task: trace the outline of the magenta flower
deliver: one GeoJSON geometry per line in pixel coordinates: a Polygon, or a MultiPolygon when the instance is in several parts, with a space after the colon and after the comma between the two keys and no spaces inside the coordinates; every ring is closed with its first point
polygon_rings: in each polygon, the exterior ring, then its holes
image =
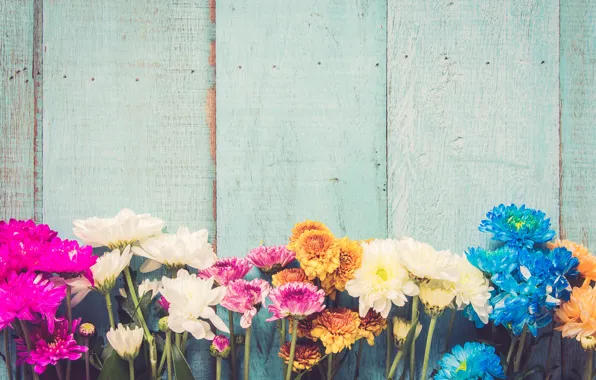
{"type": "Polygon", "coordinates": [[[32,269],[49,273],[57,273],[60,277],[67,278],[73,278],[82,275],[86,277],[93,286],[93,274],[90,268],[97,262],[98,257],[93,255],[92,246],[80,246],[77,241],[54,238],[46,247],[46,252],[40,256],[39,261],[32,269]]]}
{"type": "Polygon", "coordinates": [[[170,304],[165,297],[161,296],[157,302],[167,313],[169,310],[170,304]]]}
{"type": "Polygon", "coordinates": [[[37,242],[48,242],[56,238],[57,232],[50,229],[48,225],[44,224],[37,224],[32,220],[20,220],[10,219],[9,222],[0,221],[0,245],[5,244],[10,241],[27,241],[31,240],[37,242]]]}
{"type": "Polygon", "coordinates": [[[230,347],[230,341],[227,336],[223,335],[216,335],[211,344],[209,350],[213,356],[223,358],[223,359],[227,358],[230,353],[231,348],[230,347]]]}
{"type": "Polygon", "coordinates": [[[295,252],[290,251],[284,246],[261,246],[251,250],[246,257],[251,263],[262,271],[268,274],[275,274],[284,268],[295,259],[295,252]]]}
{"type": "Polygon", "coordinates": [[[33,272],[27,272],[19,274],[13,272],[4,280],[0,281],[0,330],[5,328],[9,325],[16,319],[27,321],[39,321],[41,316],[47,320],[48,330],[53,333],[54,327],[55,313],[67,293],[65,286],[58,286],[44,277],[42,274],[37,274],[33,272]]]}
{"type": "Polygon", "coordinates": [[[63,359],[72,360],[76,360],[80,358],[82,354],[88,351],[87,347],[78,345],[74,338],[74,334],[77,328],[80,323],[80,319],[73,320],[71,327],[65,318],[55,319],[55,328],[51,333],[47,323],[43,323],[32,331],[31,338],[34,347],[32,351],[28,351],[26,343],[22,338],[16,339],[17,346],[18,364],[25,362],[34,366],[36,372],[40,374],[44,372],[48,365],[56,365],[58,361],[63,359]]]}
{"type": "Polygon", "coordinates": [[[252,269],[252,265],[246,258],[231,257],[219,259],[210,267],[199,272],[199,277],[205,279],[213,277],[219,285],[226,286],[232,281],[241,279],[252,269]]]}
{"type": "Polygon", "coordinates": [[[284,318],[288,316],[297,319],[302,319],[314,313],[322,311],[325,307],[324,300],[325,295],[323,290],[318,288],[313,284],[301,282],[292,282],[281,285],[270,292],[269,297],[272,302],[268,307],[269,311],[273,314],[266,322],[284,318]]]}
{"type": "Polygon", "coordinates": [[[258,311],[257,307],[264,303],[266,298],[269,293],[271,288],[267,281],[260,279],[256,279],[249,281],[242,279],[230,281],[227,287],[225,296],[220,305],[229,310],[242,314],[240,322],[241,327],[246,328],[251,326],[252,320],[258,311]]]}

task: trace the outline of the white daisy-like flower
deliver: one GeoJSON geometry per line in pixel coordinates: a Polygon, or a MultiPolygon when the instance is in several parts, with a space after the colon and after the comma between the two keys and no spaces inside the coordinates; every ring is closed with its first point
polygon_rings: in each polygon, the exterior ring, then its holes
{"type": "Polygon", "coordinates": [[[359,299],[359,313],[362,318],[372,308],[386,318],[393,304],[397,306],[403,306],[407,301],[407,296],[416,296],[420,290],[410,277],[408,271],[402,263],[399,253],[400,245],[399,241],[390,239],[382,240],[378,239],[367,243],[362,243],[363,255],[361,267],[355,271],[353,279],[347,282],[346,289],[350,295],[359,299]]]}
{"type": "Polygon", "coordinates": [[[205,269],[214,264],[217,258],[212,247],[208,242],[208,232],[205,228],[191,233],[187,227],[180,227],[176,234],[164,234],[141,242],[139,247],[133,247],[133,251],[136,255],[144,257],[148,259],[143,264],[140,271],[145,273],[153,271],[164,265],[169,268],[179,268],[186,265],[201,270],[205,269]]]}
{"type": "Polygon", "coordinates": [[[113,349],[118,353],[120,357],[126,360],[134,360],[138,354],[144,337],[142,328],[137,327],[130,329],[129,327],[125,327],[119,323],[116,329],[112,328],[107,332],[106,336],[113,349]]]}
{"type": "Polygon", "coordinates": [[[419,279],[457,281],[458,277],[458,271],[456,258],[454,254],[448,250],[442,251],[438,251],[428,244],[414,240],[413,238],[405,238],[400,240],[400,247],[399,251],[403,263],[411,274],[419,279]]]}
{"type": "Polygon", "coordinates": [[[113,249],[136,243],[156,235],[160,235],[165,224],[163,220],[153,217],[149,214],[135,214],[131,209],[122,209],[114,218],[100,218],[94,217],[82,220],[77,220],[73,221],[73,233],[86,244],[95,247],[105,246],[113,249]]]}
{"type": "Polygon", "coordinates": [[[453,283],[441,280],[431,280],[423,282],[419,285],[420,289],[419,297],[425,308],[427,314],[436,316],[441,314],[448,306],[450,306],[455,297],[455,293],[453,287],[453,283]]]}
{"type": "Polygon", "coordinates": [[[459,280],[452,284],[455,294],[455,302],[459,310],[464,309],[467,305],[471,305],[482,322],[487,325],[489,319],[489,315],[492,311],[492,307],[489,302],[491,296],[490,292],[492,288],[489,281],[480,270],[468,262],[465,257],[457,256],[457,266],[459,274],[459,280]]]}
{"type": "Polygon", "coordinates": [[[166,277],[161,278],[162,286],[160,293],[170,303],[169,310],[168,325],[171,330],[177,333],[188,331],[197,339],[214,339],[214,335],[208,322],[200,319],[206,319],[212,322],[217,329],[228,333],[229,329],[223,321],[216,313],[212,307],[220,303],[227,292],[225,287],[213,287],[214,283],[214,278],[204,279],[199,278],[194,274],[189,274],[187,270],[182,269],[177,272],[177,277],[173,279],[166,277]]]}
{"type": "Polygon", "coordinates": [[[154,280],[144,279],[138,287],[138,290],[139,298],[142,298],[147,292],[151,292],[151,298],[152,298],[156,297],[159,293],[161,286],[161,282],[158,280],[154,280]]]}

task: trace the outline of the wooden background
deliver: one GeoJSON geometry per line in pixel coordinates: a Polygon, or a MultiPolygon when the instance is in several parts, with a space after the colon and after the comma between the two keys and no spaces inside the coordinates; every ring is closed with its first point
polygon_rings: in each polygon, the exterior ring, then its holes
{"type": "MultiPolygon", "coordinates": [[[[181,223],[195,229],[205,227],[216,237],[219,256],[243,255],[256,244],[284,244],[293,224],[306,218],[324,220],[338,236],[360,238],[410,235],[438,247],[461,252],[468,246],[488,243],[476,227],[485,212],[497,203],[517,202],[546,210],[560,235],[593,246],[596,232],[596,135],[593,123],[596,98],[596,3],[588,0],[384,0],[155,0],[140,1],[36,0],[0,0],[0,218],[31,218],[48,223],[66,237],[72,237],[71,220],[92,216],[111,216],[124,207],[161,216],[174,231],[181,223]]],[[[278,346],[271,327],[257,322],[251,379],[279,378],[278,346]]],[[[367,379],[382,378],[384,339],[378,338],[376,349],[367,349],[364,356],[367,379]]],[[[206,342],[194,342],[192,353],[197,379],[213,378],[206,342]]],[[[106,316],[93,296],[74,311],[105,327],[106,316]]],[[[566,345],[566,374],[582,363],[569,340],[566,345]]],[[[471,336],[473,326],[459,320],[456,333],[458,343],[471,336]]],[[[436,335],[436,349],[443,346],[444,322],[436,335]]],[[[544,349],[533,361],[544,363],[544,349]]],[[[560,362],[558,337],[554,363],[560,362]]]]}

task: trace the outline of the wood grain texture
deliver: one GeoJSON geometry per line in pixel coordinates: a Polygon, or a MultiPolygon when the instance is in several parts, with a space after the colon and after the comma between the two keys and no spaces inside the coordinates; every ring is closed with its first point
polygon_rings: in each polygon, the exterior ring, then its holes
{"type": "MultiPolygon", "coordinates": [[[[583,243],[594,253],[596,249],[596,181],[596,157],[594,153],[596,146],[596,130],[594,123],[596,112],[596,34],[595,22],[596,18],[596,3],[586,0],[561,1],[560,20],[560,45],[561,147],[562,180],[561,189],[561,235],[571,240],[583,243]]],[[[565,368],[567,376],[574,368],[581,371],[586,356],[576,340],[564,339],[565,368]]]]}
{"type": "MultiPolygon", "coordinates": [[[[488,244],[488,236],[477,231],[477,227],[485,212],[499,203],[523,203],[545,210],[556,224],[559,211],[558,108],[558,2],[518,1],[501,2],[388,0],[388,161],[389,233],[395,237],[409,235],[441,249],[449,248],[459,253],[470,246],[488,244]]],[[[473,337],[474,325],[460,319],[455,326],[453,343],[461,343],[473,337]]],[[[443,347],[447,321],[442,321],[436,330],[433,353],[443,347]]],[[[422,360],[424,340],[418,339],[418,366],[422,360]]],[[[423,326],[428,326],[428,319],[423,319],[423,326]]],[[[429,362],[436,363],[436,355],[429,362]]]]}
{"type": "MultiPolygon", "coordinates": [[[[266,244],[285,244],[294,223],[307,219],[316,219],[327,223],[337,236],[347,235],[357,238],[386,235],[385,84],[386,2],[314,0],[283,2],[268,0],[218,0],[217,5],[217,217],[218,255],[223,256],[243,255],[262,241],[266,244]]],[[[255,327],[251,358],[251,379],[279,378],[282,372],[277,355],[279,346],[275,325],[263,323],[267,312],[262,310],[255,327]]],[[[370,359],[371,372],[378,362],[370,359]]],[[[353,368],[354,360],[348,360],[348,367],[353,368]]]]}
{"type": "MultiPolygon", "coordinates": [[[[169,230],[174,231],[181,225],[188,225],[191,229],[208,228],[213,236],[214,230],[212,183],[215,177],[214,163],[210,153],[210,133],[207,108],[209,89],[213,87],[214,68],[209,62],[211,42],[215,34],[215,26],[211,21],[208,1],[183,1],[155,0],[139,2],[91,2],[82,0],[45,2],[44,11],[44,89],[43,126],[44,138],[43,183],[44,219],[66,237],[71,237],[72,219],[94,216],[111,216],[124,206],[139,212],[149,212],[166,220],[169,230]]],[[[211,378],[211,361],[207,351],[208,342],[202,342],[191,359],[198,379],[211,378]]],[[[95,297],[76,309],[102,324],[106,324],[105,315],[92,312],[104,308],[100,300],[95,297]]]]}

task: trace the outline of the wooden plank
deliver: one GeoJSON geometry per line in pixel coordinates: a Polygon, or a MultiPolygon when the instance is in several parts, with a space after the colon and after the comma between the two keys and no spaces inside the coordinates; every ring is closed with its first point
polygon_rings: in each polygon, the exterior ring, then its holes
{"type": "MultiPolygon", "coordinates": [[[[295,2],[233,0],[219,0],[217,4],[218,95],[217,100],[217,177],[218,253],[222,256],[244,255],[262,241],[266,244],[285,244],[294,223],[309,218],[326,222],[338,236],[348,235],[357,238],[386,235],[385,114],[385,81],[386,3],[381,1],[354,1],[310,0],[295,2]]],[[[278,339],[274,324],[263,324],[267,311],[262,311],[255,325],[251,358],[251,379],[279,378],[281,374],[278,339]]],[[[369,350],[366,371],[378,372],[377,364],[369,350]]],[[[352,371],[355,361],[353,357],[347,362],[352,371]]]]}
{"type": "MultiPolygon", "coordinates": [[[[469,246],[488,244],[488,237],[478,232],[477,227],[485,212],[499,203],[522,203],[545,210],[554,219],[555,229],[559,210],[558,63],[558,2],[542,2],[530,0],[506,2],[441,1],[429,0],[388,0],[388,161],[389,233],[396,237],[410,235],[442,249],[448,248],[460,253],[469,246]]],[[[472,337],[473,324],[459,320],[455,328],[453,343],[461,343],[472,337]]],[[[435,334],[433,353],[443,348],[447,321],[441,321],[435,334]]],[[[419,342],[417,354],[421,365],[424,344],[419,342]]],[[[438,356],[433,356],[429,363],[436,363],[438,356]]]]}
{"type": "MultiPolygon", "coordinates": [[[[586,0],[561,1],[560,20],[560,65],[561,127],[561,235],[569,239],[583,243],[590,248],[592,253],[596,252],[596,196],[595,188],[596,160],[594,153],[596,146],[596,137],[594,123],[596,99],[595,87],[596,83],[596,3],[586,0]]],[[[585,354],[576,341],[564,339],[565,370],[567,375],[574,368],[580,371],[585,361],[585,354]]]]}
{"type": "MultiPolygon", "coordinates": [[[[211,42],[215,35],[215,26],[211,19],[209,1],[182,1],[154,0],[139,2],[116,2],[94,3],[79,0],[64,2],[46,2],[44,9],[44,108],[43,112],[44,152],[44,219],[64,236],[71,237],[72,219],[113,215],[121,208],[128,207],[138,212],[148,212],[166,219],[169,230],[174,231],[181,225],[188,225],[191,229],[208,228],[214,234],[213,200],[214,162],[210,152],[209,93],[213,87],[214,69],[210,60],[211,42]]],[[[211,361],[207,351],[208,343],[202,341],[191,360],[196,370],[197,379],[212,378],[211,361]]],[[[105,326],[105,315],[95,312],[98,300],[91,299],[75,310],[105,326]]]]}

